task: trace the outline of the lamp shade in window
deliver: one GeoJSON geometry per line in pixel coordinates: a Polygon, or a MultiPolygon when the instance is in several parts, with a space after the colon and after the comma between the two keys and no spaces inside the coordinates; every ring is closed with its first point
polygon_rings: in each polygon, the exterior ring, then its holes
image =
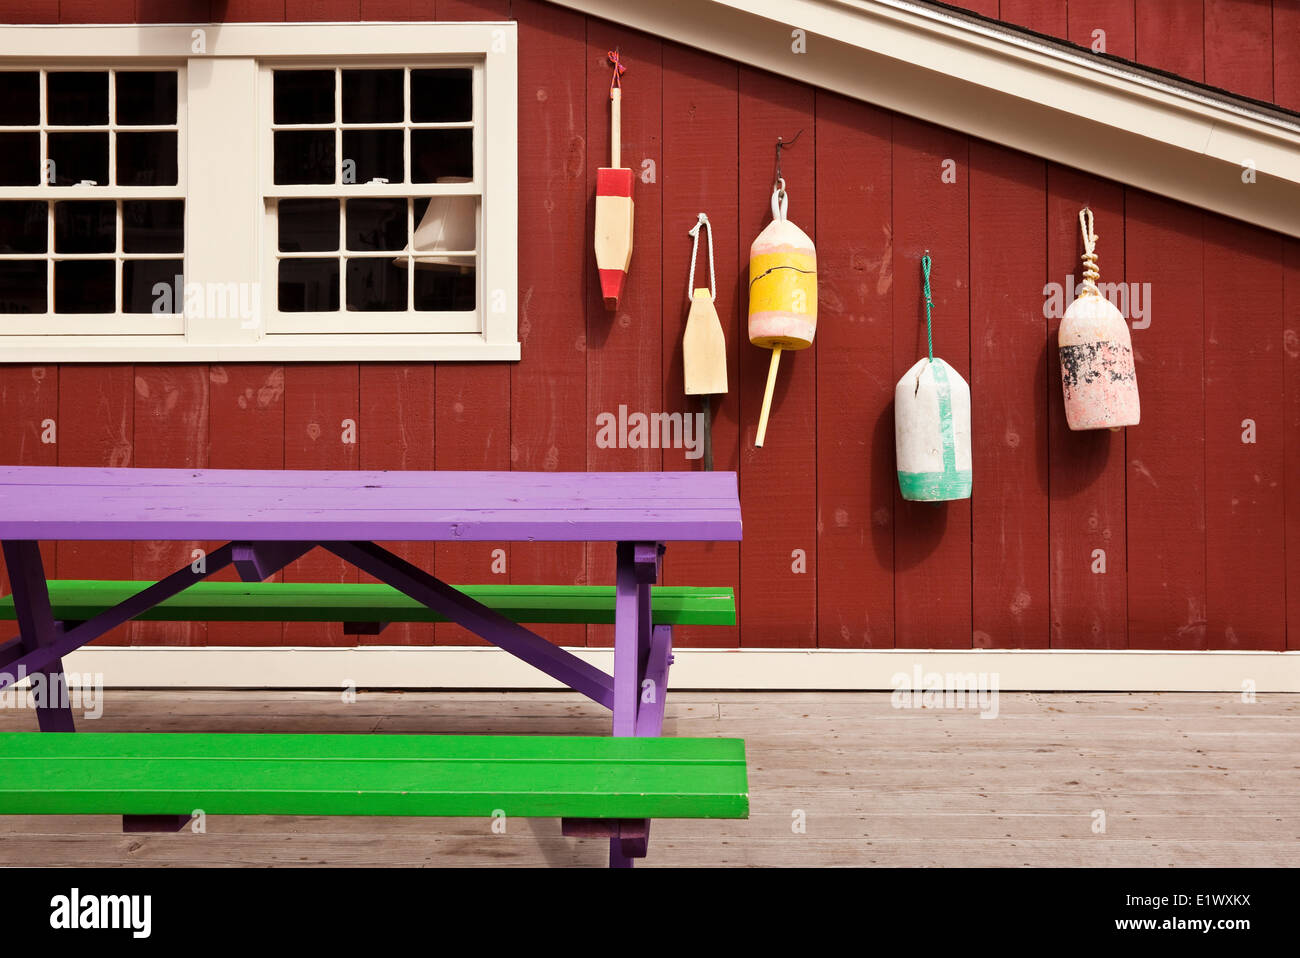
{"type": "MultiPolygon", "coordinates": [[[[414,233],[412,261],[417,269],[444,266],[469,267],[475,265],[473,252],[476,248],[476,197],[465,195],[433,196],[414,233]]],[[[467,177],[440,177],[436,182],[446,184],[471,182],[467,177]]],[[[407,267],[408,261],[405,255],[395,260],[397,266],[407,267]]],[[[409,255],[412,251],[409,246],[405,252],[409,255]]]]}

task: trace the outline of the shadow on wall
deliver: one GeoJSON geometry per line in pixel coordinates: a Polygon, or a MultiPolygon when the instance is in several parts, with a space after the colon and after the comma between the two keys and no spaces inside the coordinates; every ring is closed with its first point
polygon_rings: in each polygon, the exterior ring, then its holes
{"type": "Polygon", "coordinates": [[[1107,429],[1070,432],[1065,415],[1060,366],[1056,341],[1056,331],[1052,330],[1044,348],[1043,360],[1038,364],[1038,374],[1048,395],[1047,413],[1049,434],[1068,436],[1068,443],[1057,443],[1056,456],[1063,454],[1067,468],[1057,468],[1052,479],[1050,449],[1047,457],[1038,457],[1040,486],[1051,499],[1064,500],[1088,490],[1105,470],[1114,444],[1117,439],[1122,451],[1124,439],[1122,431],[1115,433],[1107,429]]]}

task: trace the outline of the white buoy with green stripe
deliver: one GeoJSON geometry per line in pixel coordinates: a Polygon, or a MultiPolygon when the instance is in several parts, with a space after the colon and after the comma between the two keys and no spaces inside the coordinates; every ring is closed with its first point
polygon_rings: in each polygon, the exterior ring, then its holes
{"type": "Polygon", "coordinates": [[[895,415],[897,470],[901,494],[905,500],[934,502],[970,498],[972,489],[972,445],[970,391],[967,383],[950,365],[934,356],[931,313],[933,305],[930,288],[931,260],[927,253],[922,260],[929,354],[910,368],[897,385],[895,393],[895,415]]]}

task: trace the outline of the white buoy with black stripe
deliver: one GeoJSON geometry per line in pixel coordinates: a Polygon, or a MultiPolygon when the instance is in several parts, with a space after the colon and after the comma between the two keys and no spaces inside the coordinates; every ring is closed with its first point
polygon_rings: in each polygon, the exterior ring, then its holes
{"type": "Polygon", "coordinates": [[[931,325],[930,258],[928,254],[922,258],[924,277],[929,355],[919,360],[898,382],[895,393],[895,415],[897,472],[901,495],[905,500],[935,502],[970,498],[972,489],[972,441],[970,391],[967,383],[948,363],[933,356],[931,325]]]}

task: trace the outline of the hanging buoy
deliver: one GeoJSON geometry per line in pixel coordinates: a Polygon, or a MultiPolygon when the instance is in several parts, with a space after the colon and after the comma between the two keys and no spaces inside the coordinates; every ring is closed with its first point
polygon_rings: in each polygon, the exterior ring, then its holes
{"type": "Polygon", "coordinates": [[[604,304],[608,310],[616,310],[622,295],[632,253],[634,209],[632,194],[633,171],[620,165],[621,141],[621,77],[627,68],[620,61],[618,51],[609,51],[608,57],[615,65],[610,89],[611,107],[611,167],[597,169],[594,246],[604,304]]]}
{"type": "Polygon", "coordinates": [[[712,416],[711,399],[712,394],[726,394],[728,386],[726,346],[724,334],[714,303],[716,296],[716,276],[713,251],[712,226],[705,213],[699,212],[696,223],[688,233],[693,239],[690,273],[688,280],[688,299],[691,304],[683,339],[683,362],[685,395],[700,395],[703,420],[704,469],[710,472],[713,468],[711,425],[712,416]],[[701,227],[707,228],[710,282],[709,288],[694,288],[695,267],[701,227]]]}
{"type": "Polygon", "coordinates": [[[1079,212],[1084,246],[1084,279],[1077,297],[1065,312],[1059,329],[1058,342],[1066,417],[1070,429],[1078,431],[1135,425],[1139,423],[1140,409],[1130,331],[1122,313],[1100,293],[1095,281],[1099,278],[1095,248],[1097,237],[1093,229],[1093,213],[1088,207],[1079,212]]]}
{"type": "Polygon", "coordinates": [[[930,280],[931,260],[927,253],[922,259],[929,356],[918,361],[898,382],[895,393],[895,414],[897,473],[902,498],[912,501],[946,501],[970,497],[972,488],[972,456],[970,390],[964,379],[945,361],[934,357],[931,315],[932,303],[930,280]]]}
{"type": "Polygon", "coordinates": [[[812,345],[816,329],[817,309],[816,253],[812,240],[798,227],[787,219],[788,199],[783,178],[778,178],[771,200],[772,220],[752,243],[749,265],[749,337],[752,344],[773,350],[755,444],[759,448],[764,441],[781,352],[785,350],[801,350],[812,345]]]}

